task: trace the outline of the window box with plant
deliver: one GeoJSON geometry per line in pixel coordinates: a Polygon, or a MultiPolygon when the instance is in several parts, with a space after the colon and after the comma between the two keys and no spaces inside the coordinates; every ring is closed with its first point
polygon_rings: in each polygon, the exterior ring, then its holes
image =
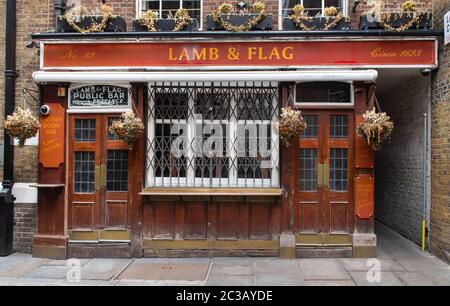
{"type": "Polygon", "coordinates": [[[126,32],[126,21],[121,17],[113,15],[113,9],[109,6],[103,4],[100,10],[89,11],[84,5],[77,5],[66,11],[65,14],[57,19],[57,32],[77,32],[85,34],[100,32],[126,32]]]}
{"type": "Polygon", "coordinates": [[[380,5],[374,4],[370,7],[372,8],[361,15],[359,28],[363,30],[374,29],[383,29],[390,32],[401,32],[413,29],[431,29],[432,25],[432,16],[431,12],[424,10],[417,9],[417,4],[411,0],[406,0],[402,5],[400,12],[388,12],[381,9],[380,5]]]}
{"type": "Polygon", "coordinates": [[[303,31],[317,31],[346,30],[350,29],[350,23],[348,18],[344,16],[343,12],[339,11],[335,6],[326,7],[323,12],[324,16],[320,15],[314,16],[309,16],[305,9],[302,5],[298,4],[292,8],[293,14],[288,17],[283,18],[283,30],[290,31],[300,30],[303,31]]]}
{"type": "Polygon", "coordinates": [[[233,5],[229,3],[223,3],[210,15],[208,15],[206,21],[208,30],[216,31],[244,32],[254,30],[258,30],[263,31],[268,30],[272,30],[273,20],[273,14],[267,14],[265,10],[265,4],[261,2],[253,2],[250,13],[246,8],[241,8],[238,13],[233,10],[233,5]]]}
{"type": "Polygon", "coordinates": [[[149,10],[143,13],[141,17],[133,20],[133,27],[135,32],[154,32],[158,31],[167,32],[190,31],[199,31],[199,21],[195,18],[191,18],[188,10],[183,8],[179,8],[173,16],[169,15],[167,19],[159,18],[159,14],[155,11],[149,10]]]}

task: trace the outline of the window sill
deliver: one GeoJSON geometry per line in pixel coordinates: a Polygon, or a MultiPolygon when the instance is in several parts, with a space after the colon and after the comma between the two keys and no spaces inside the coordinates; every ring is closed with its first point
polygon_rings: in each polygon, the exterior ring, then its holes
{"type": "Polygon", "coordinates": [[[216,196],[281,196],[283,192],[282,189],[274,188],[211,188],[149,188],[143,190],[140,194],[141,196],[162,195],[173,195],[184,196],[193,195],[216,196]]]}

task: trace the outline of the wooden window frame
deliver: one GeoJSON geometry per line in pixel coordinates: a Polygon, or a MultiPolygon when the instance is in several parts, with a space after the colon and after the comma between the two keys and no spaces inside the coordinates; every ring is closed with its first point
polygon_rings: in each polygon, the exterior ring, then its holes
{"type": "MultiPolygon", "coordinates": [[[[287,10],[289,11],[293,8],[289,7],[290,8],[284,8],[283,4],[284,0],[279,0],[278,3],[278,7],[279,7],[278,11],[279,17],[279,29],[282,30],[283,18],[283,12],[287,10]]],[[[349,15],[349,0],[342,0],[343,4],[342,5],[343,9],[342,10],[344,17],[348,17],[349,15]]],[[[325,2],[325,0],[321,0],[321,5],[322,5],[321,9],[322,13],[321,16],[324,16],[325,2]]],[[[299,4],[303,5],[303,0],[298,0],[299,4]]]]}
{"type": "Polygon", "coordinates": [[[350,84],[350,97],[351,101],[349,102],[342,103],[330,102],[297,102],[297,84],[304,83],[315,83],[328,82],[326,81],[319,81],[317,82],[296,82],[294,88],[294,98],[295,100],[294,105],[298,107],[307,107],[305,108],[312,107],[341,107],[343,108],[354,107],[355,103],[354,83],[351,81],[344,82],[346,81],[336,82],[337,83],[343,83],[350,84]]]}
{"type": "MultiPolygon", "coordinates": [[[[143,4],[144,0],[136,0],[136,18],[137,18],[141,17],[143,9],[143,4]]],[[[199,24],[199,30],[202,30],[203,28],[203,0],[199,0],[200,2],[200,20],[198,20],[199,24]]],[[[159,0],[160,3],[158,13],[160,17],[162,14],[162,1],[164,0],[159,0]]],[[[180,8],[183,8],[183,1],[185,0],[178,0],[180,3],[180,8]]],[[[156,1],[158,0],[153,0],[156,1]]]]}

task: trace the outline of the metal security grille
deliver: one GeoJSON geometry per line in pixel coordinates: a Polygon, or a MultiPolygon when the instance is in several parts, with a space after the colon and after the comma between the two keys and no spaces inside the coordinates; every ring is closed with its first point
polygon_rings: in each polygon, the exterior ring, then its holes
{"type": "Polygon", "coordinates": [[[274,126],[279,117],[279,88],[277,82],[162,82],[149,84],[148,95],[149,100],[148,119],[147,168],[146,187],[191,187],[248,188],[261,187],[266,188],[279,187],[279,138],[274,126]]]}

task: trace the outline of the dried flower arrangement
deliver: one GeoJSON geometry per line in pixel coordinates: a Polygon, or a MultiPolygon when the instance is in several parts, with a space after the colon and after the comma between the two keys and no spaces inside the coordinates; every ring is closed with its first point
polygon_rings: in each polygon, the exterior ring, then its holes
{"type": "MultiPolygon", "coordinates": [[[[176,12],[174,16],[172,17],[175,22],[175,26],[172,31],[175,32],[181,31],[193,21],[189,14],[188,10],[184,8],[179,8],[176,12]]],[[[156,24],[156,20],[158,20],[159,16],[157,12],[150,10],[146,10],[138,20],[139,24],[147,28],[147,30],[153,32],[157,31],[156,24]]]]}
{"type": "Polygon", "coordinates": [[[363,116],[364,120],[357,128],[358,133],[359,137],[366,139],[368,145],[372,147],[372,149],[376,151],[381,150],[384,144],[390,140],[394,127],[394,125],[390,118],[385,112],[377,113],[375,108],[371,111],[367,111],[363,116]]]}
{"type": "Polygon", "coordinates": [[[405,0],[401,6],[401,13],[391,12],[385,12],[381,11],[377,17],[377,11],[381,10],[379,6],[373,4],[370,10],[362,14],[362,16],[370,16],[377,20],[377,21],[386,31],[393,32],[403,32],[414,27],[419,28],[421,21],[431,13],[426,10],[421,10],[417,9],[417,3],[413,0],[405,0]],[[393,26],[391,21],[396,21],[405,17],[409,17],[407,22],[398,26],[393,26]]]}
{"type": "Polygon", "coordinates": [[[113,10],[110,6],[103,4],[101,7],[102,22],[98,23],[93,23],[90,27],[86,28],[82,28],[76,24],[89,16],[94,16],[98,15],[94,12],[89,12],[87,8],[83,5],[79,5],[75,6],[67,11],[63,16],[59,17],[61,20],[65,20],[69,24],[72,29],[80,33],[85,34],[96,32],[103,32],[107,26],[110,21],[116,17],[113,14],[113,10]]]}
{"type": "MultiPolygon", "coordinates": [[[[293,14],[288,17],[296,26],[302,30],[306,31],[310,31],[318,29],[314,26],[308,27],[304,22],[310,22],[314,18],[309,16],[305,11],[304,6],[298,4],[293,7],[293,14]]],[[[325,24],[323,30],[327,31],[335,28],[341,21],[344,17],[342,12],[339,12],[337,8],[333,6],[329,7],[326,7],[324,11],[325,19],[325,24]]]]}
{"type": "Polygon", "coordinates": [[[229,3],[223,3],[213,12],[212,16],[213,20],[227,31],[234,32],[246,32],[251,30],[262,20],[266,17],[265,8],[265,4],[261,2],[254,2],[252,5],[252,12],[257,15],[244,24],[238,25],[232,25],[230,21],[226,21],[221,17],[224,15],[228,15],[232,13],[233,6],[229,3]]]}
{"type": "Polygon", "coordinates": [[[333,6],[331,6],[325,8],[324,12],[326,23],[325,21],[325,26],[324,30],[328,31],[329,30],[335,28],[344,17],[342,12],[339,12],[337,8],[333,6]]]}
{"type": "Polygon", "coordinates": [[[20,147],[24,145],[26,140],[33,137],[37,135],[40,126],[39,122],[29,109],[23,109],[19,107],[12,115],[9,115],[4,123],[4,127],[7,133],[12,137],[18,138],[20,147]]]}
{"type": "Polygon", "coordinates": [[[189,12],[187,9],[181,8],[179,9],[178,9],[174,16],[174,19],[176,24],[174,29],[172,30],[175,32],[181,31],[192,22],[192,18],[190,17],[189,12]]]}
{"type": "Polygon", "coordinates": [[[301,115],[301,111],[298,111],[290,107],[285,107],[287,108],[282,108],[282,112],[280,120],[277,126],[277,129],[281,139],[287,149],[291,144],[292,140],[304,131],[307,127],[306,123],[301,115]]]}
{"type": "Polygon", "coordinates": [[[303,5],[297,4],[292,9],[294,13],[288,17],[297,27],[304,31],[310,31],[315,30],[315,26],[309,27],[303,22],[308,22],[312,20],[312,17],[308,16],[303,5]]]}
{"type": "Polygon", "coordinates": [[[142,15],[138,20],[139,24],[146,27],[148,30],[149,31],[153,32],[157,31],[155,24],[156,18],[157,20],[159,16],[158,13],[151,10],[147,10],[147,11],[142,14],[142,15]]]}
{"type": "Polygon", "coordinates": [[[132,150],[134,146],[134,142],[136,138],[140,136],[143,132],[145,128],[144,124],[143,124],[141,119],[137,117],[132,110],[121,115],[120,119],[113,121],[109,130],[114,135],[121,140],[125,141],[128,145],[130,150],[132,150]]]}

